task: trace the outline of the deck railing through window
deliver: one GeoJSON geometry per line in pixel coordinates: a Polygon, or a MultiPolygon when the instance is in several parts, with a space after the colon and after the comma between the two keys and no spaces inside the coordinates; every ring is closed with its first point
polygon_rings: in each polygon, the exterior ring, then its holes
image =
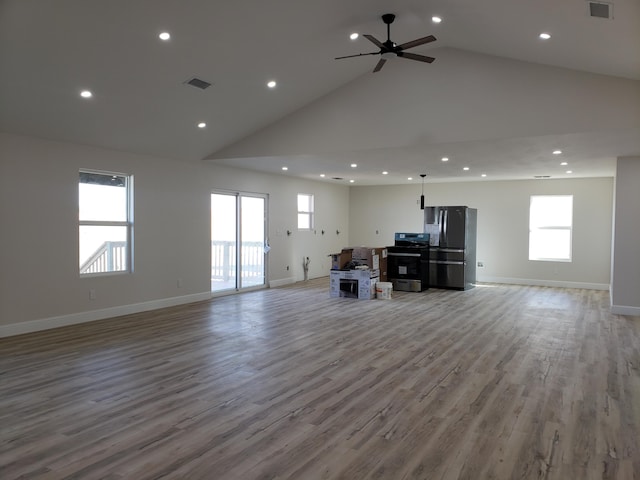
{"type": "MultiPolygon", "coordinates": [[[[217,241],[215,240],[211,242],[212,269],[211,274],[212,280],[220,280],[226,282],[236,277],[236,241],[217,241]]],[[[255,278],[259,278],[264,276],[264,246],[262,242],[242,242],[241,247],[242,256],[241,261],[242,267],[241,271],[243,280],[255,278]]]]}
{"type": "Polygon", "coordinates": [[[124,271],[127,269],[126,252],[126,241],[106,241],[80,266],[80,274],[85,274],[124,271]]]}
{"type": "MultiPolygon", "coordinates": [[[[103,243],[80,267],[80,274],[100,273],[126,270],[126,241],[109,241],[103,243]]],[[[212,268],[211,275],[212,280],[221,280],[225,282],[236,277],[236,243],[232,241],[211,241],[212,268]]],[[[242,280],[258,279],[264,276],[264,246],[262,242],[242,242],[242,280]]]]}

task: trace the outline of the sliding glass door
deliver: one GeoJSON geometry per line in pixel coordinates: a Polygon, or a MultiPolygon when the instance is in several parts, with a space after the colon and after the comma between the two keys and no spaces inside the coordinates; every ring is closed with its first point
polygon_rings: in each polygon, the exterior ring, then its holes
{"type": "Polygon", "coordinates": [[[265,250],[266,214],[266,196],[253,194],[215,192],[211,196],[211,292],[264,287],[266,282],[266,254],[265,250]]]}

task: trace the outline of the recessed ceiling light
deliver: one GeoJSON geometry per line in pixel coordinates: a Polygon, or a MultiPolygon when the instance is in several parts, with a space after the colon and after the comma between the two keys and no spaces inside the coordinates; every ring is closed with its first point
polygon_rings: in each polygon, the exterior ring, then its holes
{"type": "Polygon", "coordinates": [[[449,158],[447,157],[442,157],[441,161],[444,162],[450,161],[449,160],[449,158]]]}
{"type": "Polygon", "coordinates": [[[356,181],[352,179],[349,180],[350,183],[354,183],[356,181]]]}
{"type": "Polygon", "coordinates": [[[552,152],[554,155],[558,155],[562,154],[562,151],[561,150],[555,150],[552,152]]]}
{"type": "Polygon", "coordinates": [[[433,16],[431,19],[433,23],[440,23],[442,20],[442,18],[438,16],[433,16]]]}
{"type": "Polygon", "coordinates": [[[539,36],[540,39],[547,40],[551,38],[551,35],[548,33],[540,33],[539,36]]]}
{"type": "Polygon", "coordinates": [[[166,32],[163,32],[159,34],[159,38],[164,41],[168,41],[171,37],[170,33],[166,32]]]}
{"type": "Polygon", "coordinates": [[[356,163],[352,163],[350,166],[352,167],[350,168],[356,168],[357,166],[357,164],[356,163]]]}
{"type": "Polygon", "coordinates": [[[467,171],[471,168],[467,167],[463,167],[464,172],[465,171],[467,171]]]}
{"type": "Polygon", "coordinates": [[[562,163],[559,165],[564,166],[568,165],[568,162],[560,162],[562,163]]]}
{"type": "Polygon", "coordinates": [[[410,181],[414,179],[412,177],[408,177],[408,178],[406,179],[410,181]]]}
{"type": "Polygon", "coordinates": [[[201,128],[202,129],[206,127],[206,123],[205,122],[201,122],[197,124],[198,128],[201,128]]]}
{"type": "Polygon", "coordinates": [[[573,173],[572,170],[567,170],[566,173],[569,174],[573,173]]]}
{"type": "Polygon", "coordinates": [[[387,175],[388,173],[388,171],[383,171],[382,173],[383,175],[387,175]]]}
{"type": "Polygon", "coordinates": [[[481,177],[486,177],[487,175],[483,173],[482,175],[481,173],[481,177]]]}
{"type": "Polygon", "coordinates": [[[356,32],[352,32],[354,33],[351,33],[349,38],[352,40],[357,40],[359,38],[359,34],[356,32]]]}
{"type": "Polygon", "coordinates": [[[272,89],[276,87],[277,84],[276,81],[272,80],[267,83],[267,86],[272,89]]]}
{"type": "Polygon", "coordinates": [[[320,177],[323,178],[325,177],[325,174],[320,174],[320,177]]]}
{"type": "Polygon", "coordinates": [[[288,167],[284,166],[282,168],[283,171],[287,171],[288,169],[288,167]]]}
{"type": "Polygon", "coordinates": [[[84,98],[91,98],[93,95],[91,91],[87,90],[84,90],[80,92],[80,96],[84,98]]]}

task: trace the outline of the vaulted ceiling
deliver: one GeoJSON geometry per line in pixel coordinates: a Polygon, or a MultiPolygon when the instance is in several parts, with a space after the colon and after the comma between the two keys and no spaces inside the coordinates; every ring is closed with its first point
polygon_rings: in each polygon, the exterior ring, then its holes
{"type": "Polygon", "coordinates": [[[354,185],[404,183],[424,172],[430,182],[546,177],[558,178],[614,175],[615,157],[640,154],[640,1],[622,0],[594,5],[607,8],[610,18],[593,17],[587,0],[482,0],[348,0],[204,1],[132,0],[3,0],[0,4],[0,130],[8,132],[190,161],[200,161],[331,182],[354,180],[354,185]],[[335,60],[337,56],[378,51],[362,34],[386,40],[387,32],[380,15],[395,13],[390,36],[396,44],[433,34],[437,41],[413,48],[411,52],[437,58],[430,64],[394,58],[381,71],[372,74],[378,55],[335,60]],[[186,83],[194,76],[212,84],[203,91],[186,83]],[[159,40],[160,32],[170,32],[170,40],[159,40]],[[79,97],[84,89],[92,91],[92,98],[79,97]],[[272,79],[278,83],[272,90],[265,85],[272,79]],[[352,32],[360,33],[358,40],[349,40],[352,32]],[[546,40],[538,38],[544,31],[552,36],[546,40]]]}

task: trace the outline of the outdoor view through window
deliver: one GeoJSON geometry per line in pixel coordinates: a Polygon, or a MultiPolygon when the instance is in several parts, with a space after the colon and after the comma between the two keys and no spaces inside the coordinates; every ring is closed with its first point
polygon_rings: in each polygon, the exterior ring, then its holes
{"type": "Polygon", "coordinates": [[[130,220],[131,176],[101,172],[80,171],[79,176],[79,264],[80,275],[130,271],[130,252],[131,224],[130,220]]]}

